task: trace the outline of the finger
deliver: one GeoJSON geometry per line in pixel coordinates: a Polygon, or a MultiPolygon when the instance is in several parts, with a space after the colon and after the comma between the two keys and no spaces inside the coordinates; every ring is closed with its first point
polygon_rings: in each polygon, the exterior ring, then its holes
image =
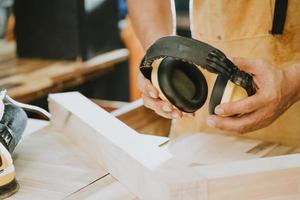
{"type": "Polygon", "coordinates": [[[145,77],[139,72],[137,76],[136,88],[137,87],[141,92],[143,88],[143,87],[145,83],[144,84],[145,80],[145,77]]]}
{"type": "Polygon", "coordinates": [[[149,108],[153,110],[158,114],[165,117],[170,118],[180,118],[184,115],[183,114],[182,112],[175,108],[169,103],[160,99],[158,99],[159,97],[157,89],[153,86],[149,80],[144,77],[141,73],[139,73],[138,78],[138,84],[143,94],[142,95],[144,101],[144,105],[149,108]]]}
{"type": "Polygon", "coordinates": [[[230,116],[241,114],[251,113],[252,112],[264,106],[265,103],[264,102],[263,96],[259,94],[255,94],[255,95],[247,97],[247,98],[233,102],[224,103],[219,105],[215,108],[215,112],[217,115],[230,116]]]}
{"type": "Polygon", "coordinates": [[[169,112],[167,113],[160,110],[155,110],[155,114],[156,113],[161,116],[169,119],[174,119],[181,118],[181,117],[177,110],[172,111],[174,112],[169,112]]]}
{"type": "Polygon", "coordinates": [[[176,109],[174,109],[170,112],[167,112],[162,109],[158,108],[155,111],[157,114],[166,118],[173,119],[181,118],[183,115],[184,114],[180,111],[176,109]]]}
{"type": "Polygon", "coordinates": [[[238,58],[233,58],[233,63],[238,66],[238,68],[244,71],[252,74],[256,74],[262,68],[261,66],[263,65],[264,61],[255,59],[238,58]]]}
{"type": "Polygon", "coordinates": [[[183,117],[183,113],[177,109],[174,109],[171,114],[171,115],[173,119],[182,118],[183,117]]]}
{"type": "Polygon", "coordinates": [[[164,102],[162,100],[158,99],[154,99],[148,96],[142,95],[143,100],[144,104],[147,108],[149,108],[153,110],[158,114],[164,117],[168,118],[172,118],[172,115],[171,108],[169,112],[164,112],[163,110],[164,102]]]}
{"type": "Polygon", "coordinates": [[[170,114],[172,113],[167,113],[163,112],[155,111],[155,113],[165,118],[169,119],[173,119],[172,115],[170,114]]]}
{"type": "Polygon", "coordinates": [[[157,99],[149,97],[148,95],[142,94],[142,96],[143,102],[146,107],[151,109],[153,110],[157,110],[163,103],[164,102],[160,99],[157,99]]]}
{"type": "Polygon", "coordinates": [[[158,98],[159,96],[157,89],[153,86],[149,80],[144,77],[140,72],[138,75],[137,86],[140,91],[146,95],[147,95],[153,98],[158,98]]]}
{"type": "Polygon", "coordinates": [[[220,129],[231,132],[233,132],[241,134],[253,131],[259,129],[263,125],[259,123],[264,121],[259,119],[263,118],[262,117],[259,112],[255,112],[247,115],[243,115],[242,117],[222,117],[214,115],[210,116],[207,121],[207,124],[212,127],[220,129]]]}
{"type": "Polygon", "coordinates": [[[182,112],[181,112],[169,104],[169,103],[164,101],[160,99],[155,99],[145,95],[141,96],[143,97],[144,105],[149,108],[153,110],[158,114],[164,117],[171,118],[178,118],[182,117],[182,112]]]}
{"type": "Polygon", "coordinates": [[[144,89],[143,93],[148,95],[153,98],[159,98],[159,94],[157,89],[152,85],[150,81],[146,80],[149,82],[147,84],[144,88],[144,89]]]}

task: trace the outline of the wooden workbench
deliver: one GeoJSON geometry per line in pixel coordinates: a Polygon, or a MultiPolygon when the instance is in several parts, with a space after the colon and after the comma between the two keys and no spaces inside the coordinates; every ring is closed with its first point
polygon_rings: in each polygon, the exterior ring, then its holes
{"type": "MultiPolygon", "coordinates": [[[[63,196],[65,199],[114,200],[138,200],[126,187],[121,184],[105,170],[81,152],[70,142],[58,133],[50,134],[46,131],[40,131],[49,125],[48,121],[30,119],[24,135],[13,156],[16,169],[17,178],[20,184],[20,191],[8,199],[37,199],[62,199],[63,196]]],[[[141,100],[125,105],[116,110],[120,103],[97,101],[93,101],[98,104],[105,105],[105,108],[113,110],[112,114],[138,131],[147,134],[154,134],[164,136],[168,135],[171,121],[167,119],[159,117],[152,111],[142,106],[141,100]]],[[[148,138],[158,145],[165,143],[166,139],[161,137],[151,136],[148,138]]]]}
{"type": "Polygon", "coordinates": [[[45,132],[42,134],[37,134],[35,131],[48,126],[48,122],[39,120],[30,119],[28,126],[22,141],[17,148],[14,154],[14,160],[18,181],[20,185],[20,189],[16,194],[9,198],[13,200],[40,199],[78,199],[124,200],[137,200],[129,191],[107,172],[102,168],[94,163],[81,152],[59,134],[49,134],[45,132]]]}
{"type": "Polygon", "coordinates": [[[125,49],[119,49],[105,53],[85,62],[79,61],[74,62],[68,61],[54,61],[34,59],[17,59],[15,55],[15,44],[6,42],[0,40],[0,88],[2,87],[8,89],[8,94],[13,98],[19,101],[28,102],[44,97],[49,93],[54,92],[64,91],[67,89],[80,85],[87,81],[100,76],[109,71],[112,70],[114,65],[128,59],[128,51],[125,49]]]}
{"type": "Polygon", "coordinates": [[[140,107],[141,101],[129,104],[109,114],[78,93],[51,94],[49,98],[49,107],[52,114],[50,125],[43,121],[30,120],[26,133],[14,153],[14,161],[18,180],[22,188],[10,199],[76,199],[135,200],[139,198],[147,200],[189,200],[226,199],[239,200],[242,195],[245,200],[269,200],[273,199],[288,200],[298,200],[300,196],[299,187],[300,149],[283,145],[222,135],[202,133],[192,134],[170,141],[167,137],[139,134],[130,127],[155,126],[162,127],[158,119],[153,120],[150,112],[143,117],[140,107]],[[129,127],[115,118],[111,114],[124,121],[129,127]]]}

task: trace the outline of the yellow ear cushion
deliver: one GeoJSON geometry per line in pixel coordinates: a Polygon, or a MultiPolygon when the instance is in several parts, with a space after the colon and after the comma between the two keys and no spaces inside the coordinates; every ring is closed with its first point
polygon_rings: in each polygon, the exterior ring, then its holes
{"type": "Polygon", "coordinates": [[[168,101],[166,97],[164,95],[159,86],[158,79],[158,70],[159,66],[163,59],[164,58],[162,58],[155,60],[152,64],[152,69],[153,67],[151,74],[151,79],[153,86],[157,89],[159,93],[159,97],[163,100],[168,101]]]}
{"type": "Polygon", "coordinates": [[[233,89],[232,95],[231,97],[231,101],[235,101],[244,99],[248,97],[247,91],[243,88],[239,86],[235,85],[233,89]]]}
{"type": "Polygon", "coordinates": [[[228,82],[225,89],[222,99],[221,103],[230,102],[232,102],[244,99],[248,97],[247,91],[243,88],[239,86],[238,86],[233,83],[229,81],[228,82]]]}

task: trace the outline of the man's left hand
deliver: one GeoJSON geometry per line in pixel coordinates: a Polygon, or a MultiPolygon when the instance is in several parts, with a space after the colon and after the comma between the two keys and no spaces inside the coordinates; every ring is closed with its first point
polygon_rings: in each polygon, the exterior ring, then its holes
{"type": "Polygon", "coordinates": [[[281,70],[262,60],[253,60],[241,58],[235,58],[233,61],[239,68],[253,75],[254,84],[257,88],[256,94],[239,101],[226,103],[217,106],[215,110],[216,115],[213,115],[208,118],[207,122],[209,126],[232,132],[243,133],[254,131],[265,127],[269,125],[277,119],[282,114],[294,103],[298,100],[295,97],[296,90],[289,80],[289,78],[287,70],[281,70]]]}

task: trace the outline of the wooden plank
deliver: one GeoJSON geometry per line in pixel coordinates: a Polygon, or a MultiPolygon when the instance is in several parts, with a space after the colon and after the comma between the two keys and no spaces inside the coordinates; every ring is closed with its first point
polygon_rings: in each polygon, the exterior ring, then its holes
{"type": "Polygon", "coordinates": [[[230,162],[232,161],[243,160],[261,157],[261,154],[256,154],[248,153],[249,149],[251,149],[257,146],[261,143],[260,141],[245,139],[237,139],[233,137],[224,136],[220,135],[208,134],[202,134],[198,133],[185,136],[174,140],[168,145],[169,150],[177,160],[187,163],[187,165],[191,164],[194,166],[199,165],[209,165],[213,164],[230,162]]]}
{"type": "MultiPolygon", "coordinates": [[[[14,154],[14,159],[17,176],[21,188],[19,192],[9,199],[31,199],[35,198],[44,199],[98,199],[109,200],[113,199],[120,200],[138,200],[127,188],[122,185],[114,178],[105,171],[98,165],[87,155],[80,151],[63,133],[56,132],[48,128],[48,122],[41,120],[36,120],[30,119],[21,142],[14,154]]],[[[152,143],[157,146],[167,142],[169,138],[147,135],[147,139],[152,143]]]]}
{"type": "Polygon", "coordinates": [[[75,193],[72,194],[66,198],[64,199],[69,200],[83,200],[81,199],[90,200],[100,200],[98,199],[105,200],[138,200],[138,198],[136,197],[131,193],[122,185],[114,178],[110,175],[107,175],[107,176],[101,179],[101,181],[97,181],[83,188],[79,191],[75,193]]]}
{"type": "Polygon", "coordinates": [[[0,64],[1,62],[1,61],[5,61],[10,59],[14,57],[15,57],[15,43],[13,42],[8,42],[4,40],[0,40],[0,64]]]}
{"type": "MultiPolygon", "coordinates": [[[[89,184],[75,192],[69,195],[66,199],[73,200],[82,200],[80,199],[93,200],[93,199],[97,200],[101,197],[101,200],[138,200],[138,198],[130,192],[129,192],[127,188],[122,185],[119,181],[109,174],[107,175],[106,175],[102,178],[96,181],[89,184]]],[[[168,138],[160,137],[156,136],[146,135],[147,138],[152,141],[155,145],[159,146],[166,143],[168,140],[168,138]]]]}
{"type": "Polygon", "coordinates": [[[151,179],[144,184],[143,178],[151,176],[149,171],[156,168],[163,162],[169,159],[171,155],[167,152],[162,150],[156,145],[155,145],[144,136],[136,132],[132,129],[128,127],[87,99],[77,93],[70,93],[63,95],[50,95],[49,108],[53,114],[51,123],[52,127],[62,132],[76,144],[78,145],[81,150],[92,156],[94,160],[98,162],[131,191],[142,199],[150,198],[159,200],[161,192],[155,191],[155,188],[162,190],[157,181],[151,179]],[[74,106],[70,101],[72,97],[72,101],[84,106],[77,107],[78,109],[74,110],[74,106]],[[85,145],[81,142],[84,137],[85,145]],[[82,134],[83,130],[85,133],[83,138],[82,134]],[[97,154],[91,153],[96,151],[97,154]],[[157,185],[154,187],[151,185],[157,185]]]}
{"type": "Polygon", "coordinates": [[[0,66],[1,70],[0,81],[0,87],[8,88],[8,94],[15,99],[24,102],[28,102],[45,96],[51,92],[59,92],[79,85],[87,81],[94,79],[99,76],[112,70],[114,65],[128,59],[128,51],[125,49],[117,49],[100,55],[85,62],[79,61],[74,62],[68,61],[53,61],[37,59],[15,59],[15,47],[14,43],[8,43],[0,40],[0,66]]]}
{"type": "Polygon", "coordinates": [[[28,119],[27,125],[23,134],[22,138],[21,142],[22,141],[27,137],[33,133],[48,126],[49,125],[49,121],[44,120],[32,119],[28,119]]]}
{"type": "Polygon", "coordinates": [[[153,144],[144,136],[139,134],[85,98],[77,93],[50,95],[50,109],[53,116],[51,127],[62,132],[77,145],[108,171],[133,193],[142,199],[150,200],[206,200],[210,199],[217,200],[225,199],[238,200],[243,196],[244,200],[256,199],[261,200],[269,200],[277,198],[285,199],[300,197],[300,154],[263,158],[259,158],[271,151],[276,147],[262,148],[261,142],[253,140],[245,140],[227,136],[211,135],[191,136],[180,140],[173,144],[173,149],[169,147],[160,148],[153,144]],[[189,152],[194,155],[190,158],[197,158],[200,164],[193,166],[193,159],[180,159],[180,154],[175,152],[177,148],[189,151],[189,147],[197,150],[189,152]],[[256,148],[260,150],[249,151],[256,148]]]}
{"type": "Polygon", "coordinates": [[[47,123],[29,120],[30,133],[27,128],[25,135],[13,154],[15,168],[16,168],[17,179],[20,185],[20,190],[9,199],[62,199],[72,193],[85,186],[91,182],[107,174],[108,174],[105,170],[95,163],[75,146],[61,133],[50,131],[47,127],[40,129],[42,127],[47,126],[47,123]]]}
{"type": "MultiPolygon", "coordinates": [[[[2,61],[1,66],[1,74],[0,78],[3,79],[12,76],[16,76],[20,74],[24,74],[23,75],[46,67],[54,63],[53,62],[53,61],[37,59],[30,59],[32,60],[27,59],[23,59],[15,60],[17,59],[12,59],[4,63],[2,61]]],[[[58,62],[57,60],[57,63],[66,64],[66,62],[58,62]]]]}
{"type": "Polygon", "coordinates": [[[270,157],[282,155],[285,155],[299,153],[295,151],[296,149],[297,148],[287,146],[279,145],[276,146],[276,147],[269,152],[264,155],[263,157],[270,157]]]}
{"type": "Polygon", "coordinates": [[[146,134],[165,136],[165,137],[169,135],[171,124],[171,120],[162,117],[157,115],[155,112],[143,106],[142,98],[133,102],[128,105],[124,106],[119,109],[112,112],[111,114],[115,116],[120,120],[135,130],[141,133],[146,134]]]}
{"type": "Polygon", "coordinates": [[[91,101],[92,101],[107,111],[110,112],[120,109],[120,108],[129,104],[128,102],[118,101],[105,100],[92,98],[91,101]]]}

